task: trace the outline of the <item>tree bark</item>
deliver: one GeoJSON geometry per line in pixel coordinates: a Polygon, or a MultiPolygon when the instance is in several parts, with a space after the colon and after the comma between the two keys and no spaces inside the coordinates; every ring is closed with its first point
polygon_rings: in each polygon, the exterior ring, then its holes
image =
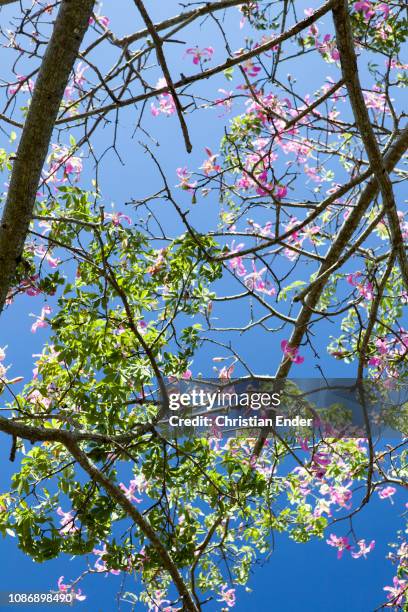
{"type": "Polygon", "coordinates": [[[31,220],[41,174],[48,150],[55,122],[69,77],[75,62],[93,10],[94,0],[63,0],[58,13],[52,35],[43,59],[17,152],[11,176],[10,186],[0,226],[0,313],[2,312],[8,292],[23,252],[24,244],[31,220]]]}

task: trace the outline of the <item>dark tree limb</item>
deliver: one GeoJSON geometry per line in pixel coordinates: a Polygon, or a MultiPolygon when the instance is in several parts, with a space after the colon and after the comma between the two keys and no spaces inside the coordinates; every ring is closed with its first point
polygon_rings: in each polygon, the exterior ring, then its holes
{"type": "Polygon", "coordinates": [[[121,489],[112,482],[108,477],[103,474],[81,449],[76,442],[71,439],[67,439],[63,443],[66,448],[79,464],[92,479],[103,487],[113,500],[118,504],[135,523],[150,541],[160,556],[164,569],[170,574],[183,602],[183,610],[190,612],[197,612],[199,609],[194,602],[188,588],[179,572],[177,567],[160,538],[151,525],[128,499],[121,489]]]}
{"type": "MultiPolygon", "coordinates": [[[[316,282],[304,301],[289,341],[290,347],[298,347],[303,339],[314,310],[330,277],[325,274],[338,260],[351,240],[355,231],[374,198],[379,194],[378,180],[374,176],[367,184],[360,196],[358,202],[341,228],[326,255],[325,260],[321,265],[317,273],[317,278],[321,278],[320,282],[316,282]]],[[[387,172],[391,172],[395,166],[400,160],[408,148],[408,125],[399,135],[389,149],[382,161],[387,172]]],[[[276,372],[276,378],[287,378],[293,363],[289,358],[284,358],[276,372]]],[[[258,456],[261,452],[267,438],[263,433],[258,439],[254,448],[254,456],[258,456]]]]}
{"type": "MultiPolygon", "coordinates": [[[[249,0],[220,0],[212,3],[207,2],[200,7],[180,13],[180,14],[153,25],[156,32],[158,32],[180,24],[186,25],[199,18],[213,13],[222,10],[235,6],[247,4],[249,0]]],[[[145,38],[149,31],[148,29],[144,29],[119,39],[114,37],[110,37],[115,44],[122,47],[127,47],[134,42],[145,38]]],[[[8,0],[12,2],[16,0],[8,0]]]]}
{"type": "Polygon", "coordinates": [[[145,23],[154,45],[158,62],[161,68],[170,93],[174,101],[175,106],[178,118],[180,123],[187,152],[190,153],[192,150],[192,145],[189,136],[187,125],[184,118],[183,109],[173,83],[163,50],[163,41],[155,30],[155,27],[146,9],[142,0],[134,0],[135,3],[145,23]]]}
{"type": "Polygon", "coordinates": [[[9,288],[22,255],[25,241],[32,215],[42,170],[47,154],[55,122],[68,81],[93,10],[94,0],[63,0],[56,19],[52,35],[43,59],[15,159],[7,198],[0,227],[0,313],[4,306],[9,288]]]}
{"type": "Polygon", "coordinates": [[[371,124],[369,114],[363,94],[358,71],[357,57],[355,52],[352,28],[348,11],[348,0],[338,0],[333,7],[333,16],[336,33],[336,41],[340,56],[340,62],[343,76],[349,96],[356,124],[360,133],[372,171],[378,182],[390,228],[392,244],[397,253],[403,280],[408,289],[408,262],[398,216],[393,187],[371,124]]]}
{"type": "MultiPolygon", "coordinates": [[[[194,612],[198,610],[187,587],[174,562],[157,534],[150,524],[128,499],[118,486],[102,473],[79,446],[79,441],[85,439],[80,433],[62,430],[41,428],[22,424],[0,416],[0,431],[11,435],[14,449],[18,437],[34,443],[45,441],[63,444],[72,456],[94,481],[100,484],[110,496],[126,513],[135,523],[156,549],[161,559],[164,569],[169,572],[180,595],[183,600],[183,610],[194,612]]],[[[15,451],[11,450],[10,460],[14,460],[15,451]]],[[[105,441],[109,441],[109,437],[101,436],[105,441]]]]}

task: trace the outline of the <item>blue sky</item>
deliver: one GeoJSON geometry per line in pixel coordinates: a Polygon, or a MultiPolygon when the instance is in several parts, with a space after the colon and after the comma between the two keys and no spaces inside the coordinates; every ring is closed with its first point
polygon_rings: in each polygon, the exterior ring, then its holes
{"type": "MultiPolygon", "coordinates": [[[[348,555],[337,561],[335,550],[319,540],[303,545],[292,542],[284,535],[277,535],[275,549],[267,563],[255,568],[248,586],[251,592],[239,589],[236,611],[243,612],[263,610],[278,612],[328,612],[367,612],[374,609],[384,601],[382,586],[391,583],[393,572],[391,564],[384,559],[388,549],[387,543],[394,540],[396,531],[403,526],[402,514],[406,499],[400,491],[393,505],[387,500],[374,499],[355,520],[354,525],[359,537],[377,540],[376,548],[367,559],[354,560],[348,555]]],[[[124,166],[119,163],[112,152],[107,155],[101,167],[101,185],[107,208],[113,201],[117,210],[125,210],[124,202],[153,193],[158,182],[158,174],[138,144],[139,134],[132,141],[128,136],[134,125],[133,111],[129,108],[120,117],[118,142],[124,166]]],[[[146,117],[146,124],[152,136],[160,140],[160,147],[152,146],[169,175],[177,182],[175,168],[187,164],[194,169],[204,160],[204,145],[217,151],[224,125],[214,110],[204,122],[198,112],[187,117],[194,150],[188,161],[180,136],[179,125],[175,119],[146,117]]],[[[64,558],[37,565],[18,550],[12,538],[0,542],[0,554],[3,561],[0,579],[0,591],[47,591],[50,587],[55,588],[58,577],[64,575],[68,582],[85,569],[84,560],[64,558]]],[[[2,315],[0,346],[9,345],[8,356],[13,365],[12,373],[30,375],[33,361],[32,354],[40,352],[48,332],[40,329],[35,336],[30,334],[30,312],[39,312],[41,305],[28,298],[22,298],[2,315]]],[[[114,610],[114,600],[123,578],[98,576],[86,577],[82,585],[88,599],[77,607],[92,612],[114,610]]],[[[250,342],[244,339],[242,343],[246,357],[256,371],[271,375],[276,368],[278,352],[269,339],[256,332],[250,342]]],[[[118,11],[115,1],[111,0],[103,6],[102,13],[111,17],[113,30],[125,33],[138,29],[140,24],[131,1],[128,10],[118,11]]],[[[216,30],[214,25],[206,23],[203,29],[193,28],[190,43],[202,46],[213,44],[216,49],[215,59],[221,61],[225,54],[218,35],[218,46],[213,43],[216,30]]],[[[351,369],[328,357],[325,351],[326,334],[322,334],[315,342],[321,353],[321,364],[332,377],[352,374],[351,369]]],[[[336,70],[319,63],[319,69],[314,70],[312,61],[309,65],[310,73],[304,76],[304,90],[311,92],[322,84],[322,78],[336,70]]],[[[1,435],[2,470],[0,476],[0,489],[7,490],[13,467],[8,460],[10,440],[1,435]]],[[[179,11],[178,4],[172,0],[165,2],[146,2],[158,20],[179,11]]],[[[193,67],[183,57],[183,48],[174,44],[168,51],[174,65],[180,64],[179,71],[187,74],[193,67]]],[[[227,26],[233,45],[240,46],[239,13],[233,8],[227,26]]],[[[309,358],[296,374],[316,377],[316,361],[309,358]]],[[[194,214],[196,224],[202,227],[213,214],[199,206],[194,214]]],[[[96,137],[96,148],[103,149],[111,135],[108,130],[101,130],[96,137]]],[[[204,351],[193,367],[208,374],[208,354],[204,351]]],[[[162,216],[169,229],[176,229],[172,209],[162,210],[162,216]]],[[[212,92],[219,87],[230,88],[222,76],[210,84],[212,92]]],[[[339,536],[347,532],[348,526],[336,525],[335,531],[339,536]]],[[[300,15],[312,2],[297,2],[300,15]]],[[[9,6],[0,16],[1,21],[14,10],[9,6]]],[[[208,604],[207,610],[220,610],[221,604],[208,604]]],[[[128,577],[125,582],[131,589],[133,579],[128,577]]],[[[92,174],[92,168],[87,169],[88,179],[92,174]]]]}

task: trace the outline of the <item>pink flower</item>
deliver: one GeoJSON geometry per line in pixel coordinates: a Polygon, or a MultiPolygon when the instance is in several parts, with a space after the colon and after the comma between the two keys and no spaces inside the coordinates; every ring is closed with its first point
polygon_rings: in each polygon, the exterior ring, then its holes
{"type": "Polygon", "coordinates": [[[69,586],[63,583],[64,577],[65,576],[60,576],[57,583],[60,592],[68,592],[69,588],[69,586]]]}
{"type": "Polygon", "coordinates": [[[286,357],[290,359],[293,363],[298,364],[302,364],[304,361],[304,357],[303,357],[298,354],[300,350],[296,347],[291,347],[289,344],[288,340],[283,340],[281,343],[281,348],[285,356],[286,357]]]}
{"type": "Polygon", "coordinates": [[[396,576],[393,579],[393,587],[387,586],[383,588],[384,591],[388,591],[387,599],[395,606],[401,606],[406,599],[407,591],[407,581],[398,579],[396,576]]]}
{"type": "Polygon", "coordinates": [[[256,270],[255,262],[253,260],[252,264],[253,272],[248,274],[244,278],[244,283],[247,288],[251,291],[259,291],[260,293],[264,293],[268,295],[274,295],[276,292],[275,288],[271,287],[269,282],[262,279],[262,275],[266,272],[266,266],[259,271],[256,270]]]}
{"type": "Polygon", "coordinates": [[[225,366],[220,370],[218,375],[219,379],[224,380],[230,380],[233,372],[235,368],[234,364],[233,364],[229,366],[230,367],[225,366]]]}
{"type": "MultiPolygon", "coordinates": [[[[243,262],[242,257],[238,255],[238,256],[228,260],[228,264],[231,270],[236,273],[240,276],[244,276],[247,272],[243,262]]],[[[230,254],[237,253],[244,247],[243,242],[235,246],[235,241],[232,241],[229,251],[230,254]]]]}
{"type": "Polygon", "coordinates": [[[390,112],[387,100],[385,94],[377,89],[378,90],[374,89],[370,91],[363,91],[363,95],[365,100],[366,107],[372,109],[376,113],[384,113],[390,114],[390,112]]]}
{"type": "Polygon", "coordinates": [[[168,378],[168,379],[170,383],[179,382],[177,381],[181,378],[181,380],[189,380],[192,378],[192,374],[191,370],[188,369],[182,373],[180,378],[179,376],[171,375],[168,378]]]}
{"type": "Polygon", "coordinates": [[[221,167],[220,165],[215,163],[218,156],[218,154],[213,154],[210,149],[206,147],[205,150],[209,158],[205,160],[200,168],[201,169],[203,170],[205,175],[208,176],[213,172],[219,172],[221,171],[221,167]]]}
{"type": "Polygon", "coordinates": [[[75,599],[79,601],[84,601],[86,598],[86,596],[82,594],[82,593],[81,589],[77,589],[77,591],[73,590],[71,586],[63,583],[64,577],[65,576],[60,576],[60,577],[57,582],[59,591],[63,593],[71,593],[73,594],[75,599]]]}
{"type": "Polygon", "coordinates": [[[218,89],[218,92],[222,94],[224,96],[221,98],[217,98],[214,103],[218,106],[223,106],[226,110],[226,112],[230,112],[232,108],[233,102],[233,91],[227,91],[224,89],[218,89]]]}
{"type": "Polygon", "coordinates": [[[354,4],[354,9],[358,12],[362,12],[367,20],[374,16],[375,16],[375,12],[373,9],[372,3],[368,1],[359,1],[354,4]]]}
{"type": "Polygon", "coordinates": [[[313,167],[309,167],[306,163],[304,166],[305,173],[316,183],[321,183],[323,180],[319,174],[321,170],[320,168],[313,167]]]}
{"type": "Polygon", "coordinates": [[[313,454],[312,461],[312,470],[314,474],[315,474],[317,478],[321,479],[325,476],[327,469],[331,462],[330,456],[325,453],[319,452],[313,454]]]}
{"type": "MultiPolygon", "coordinates": [[[[326,34],[321,43],[317,37],[318,33],[316,30],[315,37],[316,35],[315,44],[317,49],[324,59],[330,63],[333,61],[337,61],[341,58],[338,50],[334,39],[332,39],[330,34],[326,34]]],[[[313,26],[311,26],[310,30],[313,30],[313,26]]]]}
{"type": "Polygon", "coordinates": [[[301,449],[307,452],[309,451],[308,443],[308,439],[306,438],[299,438],[298,442],[299,442],[301,449]]]}
{"type": "Polygon", "coordinates": [[[368,300],[372,300],[374,296],[374,288],[371,282],[364,283],[357,280],[362,276],[361,272],[356,272],[351,274],[347,275],[346,279],[349,284],[357,288],[360,294],[368,300]]]}
{"type": "Polygon", "coordinates": [[[171,604],[170,600],[164,599],[164,591],[160,590],[156,590],[151,600],[148,604],[149,612],[180,612],[180,608],[176,608],[170,605],[163,605],[166,604],[171,604]]]}
{"type": "Polygon", "coordinates": [[[27,296],[33,297],[39,295],[41,291],[35,284],[39,279],[38,275],[34,275],[22,280],[18,288],[20,291],[24,291],[27,296]]]}
{"type": "Polygon", "coordinates": [[[34,252],[37,257],[41,257],[43,259],[45,258],[47,262],[50,266],[52,268],[57,268],[61,261],[59,258],[54,258],[49,251],[49,249],[46,249],[44,245],[39,245],[41,246],[36,247],[34,251],[34,252]]]}
{"type": "Polygon", "coordinates": [[[247,75],[252,77],[256,77],[261,70],[261,67],[254,64],[254,63],[251,57],[250,59],[246,60],[242,65],[244,71],[247,75]]]}
{"type": "MultiPolygon", "coordinates": [[[[105,28],[108,28],[110,23],[110,19],[108,17],[101,15],[96,15],[96,21],[105,28]]],[[[89,21],[89,25],[94,25],[95,23],[95,19],[92,17],[90,17],[89,21]]]]}
{"type": "Polygon", "coordinates": [[[390,14],[391,10],[388,4],[384,3],[383,3],[376,7],[378,11],[383,13],[383,15],[384,19],[388,19],[388,18],[390,14]]]}
{"type": "Polygon", "coordinates": [[[374,549],[375,545],[375,540],[373,540],[367,545],[364,539],[362,539],[357,542],[359,549],[357,552],[351,552],[351,556],[354,558],[358,558],[362,557],[366,558],[366,555],[374,549]]]}
{"type": "Polygon", "coordinates": [[[286,186],[278,186],[275,190],[274,194],[277,199],[281,199],[287,196],[287,191],[288,191],[286,186]]]}
{"type": "Polygon", "coordinates": [[[60,525],[62,525],[60,532],[62,534],[68,534],[76,532],[78,529],[75,524],[75,520],[73,511],[65,512],[59,506],[56,511],[58,515],[62,517],[60,521],[60,525]]]}
{"type": "Polygon", "coordinates": [[[108,28],[110,23],[110,19],[106,16],[100,15],[96,17],[96,18],[99,24],[103,26],[104,28],[108,28]]]}
{"type": "Polygon", "coordinates": [[[27,399],[29,402],[41,407],[47,409],[49,408],[52,402],[51,398],[43,396],[41,392],[37,389],[34,389],[28,394],[27,399]]]}
{"type": "Polygon", "coordinates": [[[128,488],[122,483],[119,484],[119,486],[122,490],[129,501],[139,503],[143,500],[138,498],[134,494],[136,490],[139,494],[146,490],[147,482],[143,474],[140,474],[131,480],[128,488]]]}
{"type": "Polygon", "coordinates": [[[388,352],[388,345],[386,341],[382,339],[377,339],[375,344],[378,349],[378,352],[382,355],[387,354],[388,352]]]}
{"type": "Polygon", "coordinates": [[[105,221],[110,219],[112,223],[115,227],[121,226],[121,221],[122,219],[128,223],[130,226],[132,223],[132,221],[130,217],[121,212],[116,212],[118,213],[104,213],[104,217],[105,221]]]}
{"type": "Polygon", "coordinates": [[[4,360],[6,356],[5,349],[8,347],[4,346],[6,347],[0,348],[0,362],[4,361],[4,360]]]}
{"type": "MultiPolygon", "coordinates": [[[[172,95],[167,91],[164,92],[159,95],[159,104],[157,107],[153,102],[151,105],[151,114],[156,117],[162,114],[168,116],[173,115],[176,111],[176,107],[175,102],[172,95]]],[[[156,88],[159,89],[167,87],[166,79],[162,78],[157,81],[156,88]]]]}
{"type": "Polygon", "coordinates": [[[348,490],[351,484],[350,482],[347,486],[336,485],[336,486],[330,488],[330,494],[332,502],[342,507],[349,509],[351,508],[351,504],[348,504],[352,497],[352,491],[348,490]]]}
{"type": "Polygon", "coordinates": [[[215,50],[211,47],[207,47],[200,49],[196,46],[197,47],[190,48],[186,50],[185,55],[193,55],[193,64],[197,65],[203,62],[206,62],[211,60],[215,50]]]}
{"type": "Polygon", "coordinates": [[[343,554],[344,550],[350,550],[351,548],[348,537],[339,537],[334,534],[330,534],[329,539],[326,540],[327,544],[338,549],[337,556],[338,559],[341,559],[343,554]]]}
{"type": "Polygon", "coordinates": [[[378,494],[380,499],[385,499],[390,498],[391,503],[393,503],[392,497],[396,492],[396,488],[392,486],[388,486],[378,490],[378,494]]]}
{"type": "Polygon", "coordinates": [[[196,182],[192,182],[190,181],[192,174],[186,167],[180,167],[175,170],[180,181],[181,182],[175,186],[192,193],[197,184],[196,182]]]}
{"type": "MultiPolygon", "coordinates": [[[[50,306],[44,306],[41,311],[41,315],[36,317],[37,319],[33,324],[31,327],[31,332],[34,333],[38,330],[36,329],[47,327],[48,323],[45,321],[45,317],[50,314],[52,310],[50,306]]],[[[31,316],[35,316],[37,315],[33,315],[31,316]]]]}
{"type": "Polygon", "coordinates": [[[217,599],[217,601],[224,602],[226,603],[228,607],[234,607],[236,602],[235,588],[234,590],[233,588],[227,589],[227,584],[224,584],[221,589],[220,595],[220,599],[217,599]]]}
{"type": "Polygon", "coordinates": [[[67,180],[69,175],[73,175],[75,181],[78,181],[83,168],[82,159],[79,157],[72,155],[68,147],[56,144],[52,144],[52,152],[49,157],[48,160],[50,167],[46,178],[47,182],[56,182],[59,180],[56,176],[57,172],[61,169],[63,170],[63,183],[67,180]]]}

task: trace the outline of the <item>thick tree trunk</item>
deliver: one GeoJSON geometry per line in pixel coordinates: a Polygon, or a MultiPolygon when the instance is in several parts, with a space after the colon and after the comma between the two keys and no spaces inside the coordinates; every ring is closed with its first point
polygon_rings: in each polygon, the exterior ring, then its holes
{"type": "Polygon", "coordinates": [[[52,35],[43,59],[14,163],[8,194],[0,227],[0,314],[4,306],[9,288],[22,254],[26,237],[31,219],[42,170],[47,154],[55,122],[66,87],[82,41],[88,26],[95,0],[63,0],[61,4],[52,35]]]}

